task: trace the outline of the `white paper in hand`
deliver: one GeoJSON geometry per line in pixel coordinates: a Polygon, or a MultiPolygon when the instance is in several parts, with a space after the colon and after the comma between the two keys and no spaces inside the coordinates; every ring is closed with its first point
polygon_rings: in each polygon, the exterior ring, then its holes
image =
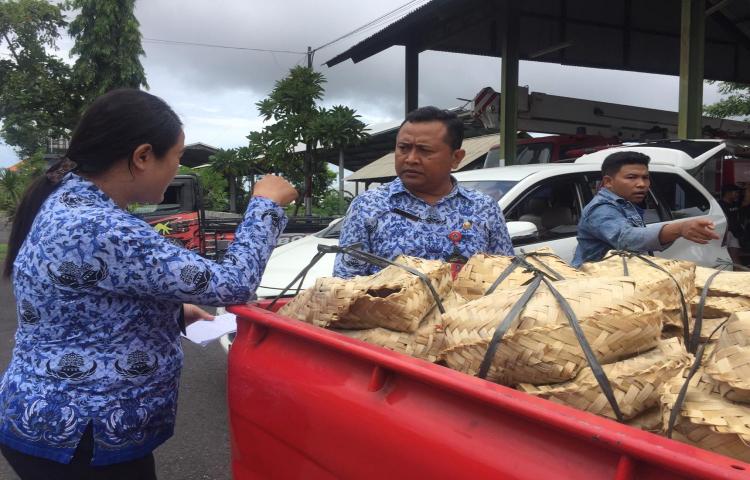
{"type": "Polygon", "coordinates": [[[235,332],[237,328],[236,323],[236,316],[230,312],[225,314],[215,316],[213,320],[199,320],[187,326],[185,338],[193,342],[202,346],[206,346],[213,341],[218,339],[228,333],[235,332]]]}

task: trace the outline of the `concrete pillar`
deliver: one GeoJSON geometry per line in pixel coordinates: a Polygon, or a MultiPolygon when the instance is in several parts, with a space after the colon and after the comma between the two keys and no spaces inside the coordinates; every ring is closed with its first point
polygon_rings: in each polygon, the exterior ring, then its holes
{"type": "Polygon", "coordinates": [[[704,70],[705,14],[705,0],[682,0],[681,25],[679,99],[678,136],[683,139],[702,138],[702,101],[704,70]]]}

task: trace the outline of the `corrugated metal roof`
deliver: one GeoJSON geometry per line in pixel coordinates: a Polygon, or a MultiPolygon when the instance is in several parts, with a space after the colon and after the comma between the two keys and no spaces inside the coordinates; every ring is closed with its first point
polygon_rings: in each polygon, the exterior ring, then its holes
{"type": "MultiPolygon", "coordinates": [[[[520,9],[520,43],[521,59],[568,65],[675,75],[679,75],[681,0],[609,0],[605,2],[588,0],[525,0],[517,2],[520,9]]],[[[408,45],[420,52],[427,50],[501,57],[502,44],[502,13],[507,2],[503,0],[432,0],[326,62],[330,67],[349,59],[356,63],[396,45],[408,45]]],[[[704,77],[708,79],[750,83],[750,1],[706,0],[706,7],[711,13],[706,16],[704,77]]]]}
{"type": "MultiPolygon", "coordinates": [[[[395,158],[394,151],[378,159],[346,178],[347,181],[370,181],[390,179],[396,177],[395,166],[395,158]]],[[[470,138],[463,141],[462,148],[466,151],[466,155],[455,171],[459,171],[473,161],[485,154],[494,145],[498,144],[500,139],[498,134],[488,135],[470,138]]]]}

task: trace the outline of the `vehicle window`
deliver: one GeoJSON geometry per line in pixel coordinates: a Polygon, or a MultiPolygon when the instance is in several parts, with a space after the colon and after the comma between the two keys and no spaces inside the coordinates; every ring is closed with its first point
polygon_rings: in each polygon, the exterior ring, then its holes
{"type": "Polygon", "coordinates": [[[498,201],[518,182],[512,181],[460,181],[459,184],[465,188],[479,191],[488,195],[498,201]]]}
{"type": "Polygon", "coordinates": [[[537,239],[533,239],[517,243],[521,244],[565,238],[575,236],[577,232],[577,225],[580,218],[581,207],[577,184],[577,177],[568,176],[568,177],[549,179],[533,187],[505,215],[506,221],[527,221],[536,224],[539,235],[537,239]]]}
{"type": "MultiPolygon", "coordinates": [[[[644,213],[643,217],[646,224],[656,223],[668,220],[668,218],[662,218],[663,215],[660,214],[658,201],[651,190],[643,203],[639,206],[644,209],[644,213]]],[[[585,183],[586,187],[583,195],[585,203],[584,206],[589,203],[598,192],[601,187],[601,173],[590,173],[585,175],[585,183]]]]}
{"type": "Polygon", "coordinates": [[[180,212],[182,208],[182,200],[183,184],[171,185],[167,187],[162,202],[158,204],[140,204],[131,206],[130,210],[132,214],[140,215],[153,216],[162,214],[175,213],[180,212]]]}
{"type": "Polygon", "coordinates": [[[710,207],[709,200],[698,190],[678,175],[670,173],[651,172],[652,189],[670,212],[673,219],[680,219],[703,215],[709,211],[710,207]]]}
{"type": "Polygon", "coordinates": [[[545,163],[549,163],[551,156],[553,144],[549,143],[532,143],[524,145],[519,145],[517,151],[516,165],[521,165],[545,163]]]}

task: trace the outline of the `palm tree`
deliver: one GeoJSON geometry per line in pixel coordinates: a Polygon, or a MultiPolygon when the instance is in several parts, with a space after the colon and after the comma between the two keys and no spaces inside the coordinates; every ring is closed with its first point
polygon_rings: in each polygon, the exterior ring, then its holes
{"type": "Polygon", "coordinates": [[[336,105],[329,109],[320,109],[319,114],[313,125],[314,137],[318,139],[323,147],[338,149],[339,155],[339,214],[343,214],[345,210],[344,186],[344,148],[351,145],[355,145],[362,142],[369,136],[365,131],[366,125],[359,120],[360,116],[351,108],[341,105],[336,105]]]}

